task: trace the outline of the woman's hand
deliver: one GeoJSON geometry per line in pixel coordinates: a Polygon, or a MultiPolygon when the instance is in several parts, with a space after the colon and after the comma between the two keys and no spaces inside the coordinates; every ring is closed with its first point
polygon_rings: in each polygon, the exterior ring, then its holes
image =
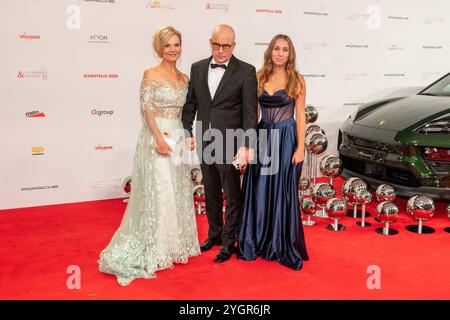
{"type": "Polygon", "coordinates": [[[300,150],[296,150],[293,155],[292,158],[292,163],[296,165],[302,162],[303,160],[304,162],[304,153],[299,151],[300,150]]]}
{"type": "MultiPolygon", "coordinates": [[[[162,136],[160,139],[157,139],[155,149],[157,153],[163,156],[168,156],[171,154],[172,150],[172,149],[167,143],[162,136]]],[[[166,135],[168,134],[164,132],[163,134],[166,135]]]]}

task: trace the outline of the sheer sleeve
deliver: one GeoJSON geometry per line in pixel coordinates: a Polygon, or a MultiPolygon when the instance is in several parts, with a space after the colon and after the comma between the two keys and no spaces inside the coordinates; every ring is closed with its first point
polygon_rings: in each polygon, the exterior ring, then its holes
{"type": "Polygon", "coordinates": [[[155,82],[151,80],[143,79],[140,90],[140,97],[141,111],[145,124],[149,130],[152,135],[158,140],[162,138],[162,135],[159,129],[155,120],[155,113],[156,109],[155,102],[155,82]]]}
{"type": "Polygon", "coordinates": [[[154,83],[148,80],[144,79],[143,78],[140,91],[141,111],[141,112],[144,117],[147,112],[155,112],[154,97],[155,92],[154,91],[154,83]]]}

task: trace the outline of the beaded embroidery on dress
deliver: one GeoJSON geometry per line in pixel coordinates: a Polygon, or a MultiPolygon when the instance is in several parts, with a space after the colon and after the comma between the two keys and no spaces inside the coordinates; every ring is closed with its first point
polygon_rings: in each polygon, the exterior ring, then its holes
{"type": "Polygon", "coordinates": [[[106,273],[116,275],[119,285],[127,285],[136,278],[156,278],[155,271],[173,268],[173,263],[187,263],[189,257],[200,255],[194,209],[193,196],[193,189],[188,165],[175,163],[168,157],[159,155],[155,150],[155,139],[148,128],[144,117],[146,113],[151,112],[161,132],[170,133],[183,128],[180,118],[187,91],[187,84],[176,80],[149,80],[143,79],[140,90],[140,99],[141,111],[144,121],[139,135],[134,157],[132,173],[132,188],[128,204],[120,226],[115,233],[107,247],[101,252],[99,261],[99,271],[106,273]]]}

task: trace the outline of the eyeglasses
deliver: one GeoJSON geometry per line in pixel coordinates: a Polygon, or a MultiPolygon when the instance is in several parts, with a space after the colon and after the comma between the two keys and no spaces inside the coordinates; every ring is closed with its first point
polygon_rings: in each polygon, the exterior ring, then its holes
{"type": "Polygon", "coordinates": [[[231,44],[221,44],[213,42],[212,41],[211,45],[214,51],[215,50],[220,50],[221,47],[224,52],[225,52],[229,51],[233,45],[234,44],[229,45],[231,44]]]}

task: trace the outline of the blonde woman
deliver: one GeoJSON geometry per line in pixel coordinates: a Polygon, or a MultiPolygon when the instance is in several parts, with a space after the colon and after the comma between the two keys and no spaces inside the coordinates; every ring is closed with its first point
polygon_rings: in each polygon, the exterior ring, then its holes
{"type": "Polygon", "coordinates": [[[295,270],[301,270],[304,261],[309,259],[306,248],[300,214],[298,199],[298,183],[304,158],[305,115],[304,110],[305,105],[306,87],[304,79],[296,70],[296,58],[295,49],[290,38],[285,35],[277,35],[271,41],[264,55],[264,64],[257,74],[258,82],[259,105],[261,114],[261,120],[258,125],[258,153],[257,162],[249,165],[245,172],[243,184],[244,201],[243,206],[243,219],[238,246],[238,257],[244,260],[253,260],[259,257],[269,260],[275,260],[285,266],[295,270]],[[271,159],[270,170],[267,163],[262,163],[262,159],[271,159]]]}
{"type": "Polygon", "coordinates": [[[191,180],[188,167],[171,159],[172,147],[169,141],[173,141],[172,135],[177,130],[182,130],[181,113],[185,100],[189,78],[177,69],[176,63],[181,54],[181,34],[171,26],[159,29],[153,36],[153,48],[161,59],[161,63],[144,71],[140,92],[140,101],[143,126],[139,134],[132,173],[132,189],[127,207],[120,226],[107,247],[100,254],[99,271],[115,275],[120,285],[127,285],[136,278],[155,278],[155,271],[172,268],[174,263],[187,263],[188,258],[200,254],[194,211],[191,180]]]}

